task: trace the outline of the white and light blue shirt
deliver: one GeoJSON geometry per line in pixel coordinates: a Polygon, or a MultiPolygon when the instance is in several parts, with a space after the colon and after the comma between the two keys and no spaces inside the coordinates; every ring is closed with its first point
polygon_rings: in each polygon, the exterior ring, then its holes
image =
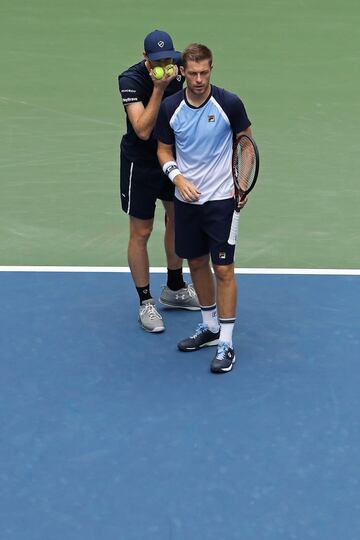
{"type": "MultiPolygon", "coordinates": [[[[231,164],[234,135],[248,128],[251,124],[248,118],[243,104],[239,97],[225,90],[212,85],[210,97],[199,107],[191,106],[187,100],[185,91],[181,91],[165,99],[162,103],[155,131],[155,138],[166,144],[174,145],[178,167],[182,175],[188,180],[192,182],[201,193],[199,200],[195,204],[202,204],[208,201],[228,199],[232,196],[233,186],[232,169],[231,164]]],[[[182,199],[176,189],[175,194],[181,201],[182,199]]]]}

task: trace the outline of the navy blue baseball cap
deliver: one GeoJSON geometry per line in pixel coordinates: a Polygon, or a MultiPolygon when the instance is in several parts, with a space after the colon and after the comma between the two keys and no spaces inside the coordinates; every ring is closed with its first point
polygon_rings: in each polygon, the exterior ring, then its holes
{"type": "Polygon", "coordinates": [[[144,42],[144,50],[146,54],[150,60],[157,60],[165,58],[171,58],[176,60],[181,58],[181,53],[174,50],[173,42],[169,34],[164,31],[158,30],[154,30],[145,37],[144,42]]]}

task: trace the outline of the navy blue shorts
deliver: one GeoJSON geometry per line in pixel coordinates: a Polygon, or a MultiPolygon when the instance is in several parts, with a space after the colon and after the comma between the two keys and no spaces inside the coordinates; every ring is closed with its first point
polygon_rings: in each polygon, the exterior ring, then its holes
{"type": "Polygon", "coordinates": [[[133,217],[145,220],[154,218],[156,202],[157,199],[164,201],[173,201],[174,197],[174,186],[167,176],[163,172],[160,166],[152,163],[137,161],[138,162],[129,161],[121,151],[120,182],[120,194],[122,209],[128,214],[133,217]]]}
{"type": "Polygon", "coordinates": [[[211,255],[212,263],[218,265],[228,265],[234,263],[234,256],[235,246],[231,246],[227,241],[229,236],[235,203],[233,198],[224,200],[210,201],[200,205],[182,202],[175,197],[175,250],[177,255],[182,258],[189,259],[197,258],[207,254],[211,255]]]}

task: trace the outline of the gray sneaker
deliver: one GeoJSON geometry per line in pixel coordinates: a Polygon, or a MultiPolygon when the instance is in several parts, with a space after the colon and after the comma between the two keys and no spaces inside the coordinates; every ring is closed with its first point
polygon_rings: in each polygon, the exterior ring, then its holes
{"type": "Polygon", "coordinates": [[[170,308],[177,308],[191,310],[200,310],[200,307],[197,295],[192,284],[188,284],[187,286],[176,291],[171,290],[167,285],[163,286],[161,295],[159,299],[160,303],[170,308]]]}
{"type": "Polygon", "coordinates": [[[161,332],[165,330],[164,322],[161,316],[156,309],[154,299],[150,299],[142,302],[139,311],[139,316],[138,320],[143,329],[149,332],[161,332]]]}

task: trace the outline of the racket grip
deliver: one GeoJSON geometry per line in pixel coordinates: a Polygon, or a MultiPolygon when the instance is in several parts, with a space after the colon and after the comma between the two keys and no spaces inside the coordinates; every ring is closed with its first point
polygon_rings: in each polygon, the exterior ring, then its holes
{"type": "Polygon", "coordinates": [[[237,244],[236,243],[238,231],[240,212],[238,212],[234,211],[232,219],[231,227],[228,240],[228,244],[233,245],[237,244]]]}

